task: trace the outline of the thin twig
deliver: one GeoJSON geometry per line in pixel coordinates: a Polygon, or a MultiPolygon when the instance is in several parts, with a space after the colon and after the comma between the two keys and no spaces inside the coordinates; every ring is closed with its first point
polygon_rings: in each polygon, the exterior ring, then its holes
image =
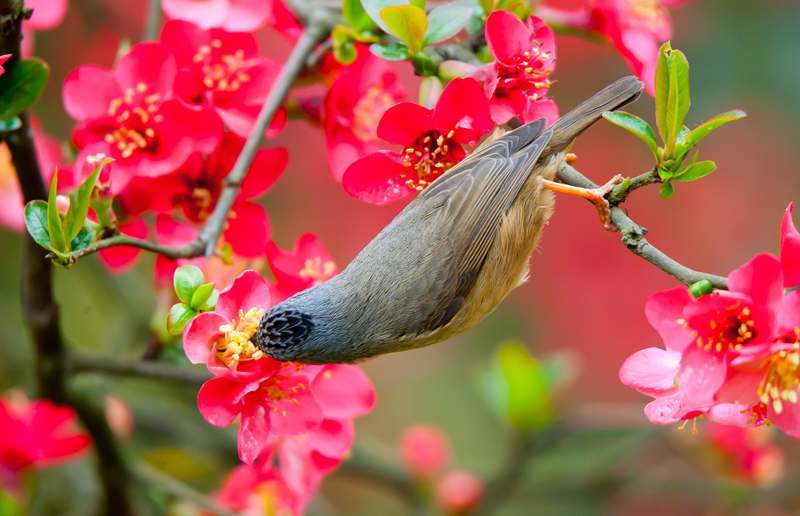
{"type": "Polygon", "coordinates": [[[656,170],[650,170],[632,178],[627,179],[620,184],[614,187],[608,196],[608,200],[611,205],[617,205],[623,203],[632,192],[638,189],[651,184],[661,182],[661,179],[656,170]]]}
{"type": "Polygon", "coordinates": [[[120,246],[131,246],[159,254],[172,259],[197,257],[202,255],[209,256],[213,253],[231,209],[265,132],[305,64],[314,47],[327,32],[330,21],[326,16],[312,16],[309,24],[296,44],[277,78],[249,136],[232,169],[225,179],[224,187],[218,199],[214,210],[197,236],[192,242],[181,246],[165,246],[146,240],[120,235],[97,241],[82,249],[65,255],[66,262],[71,262],[105,248],[120,246]]]}
{"type": "Polygon", "coordinates": [[[125,377],[136,377],[163,380],[195,386],[199,386],[212,377],[210,374],[194,368],[180,367],[153,361],[140,360],[136,361],[127,361],[105,357],[94,357],[76,353],[71,353],[67,356],[65,368],[68,374],[97,373],[125,377]]]}
{"type": "Polygon", "coordinates": [[[212,511],[217,515],[226,516],[235,516],[239,513],[230,510],[220,505],[219,503],[188,485],[166,474],[144,462],[139,462],[133,468],[136,478],[141,482],[172,495],[178,498],[190,501],[207,510],[212,511]]]}
{"type": "MultiPolygon", "coordinates": [[[[623,210],[616,206],[611,207],[611,220],[620,233],[622,241],[628,249],[686,285],[690,285],[701,280],[708,280],[715,288],[727,289],[727,278],[695,270],[683,265],[654,246],[645,237],[646,229],[638,224],[625,214],[623,210]]],[[[586,188],[594,188],[598,186],[573,167],[565,164],[558,172],[558,178],[563,182],[570,185],[586,188]]]]}

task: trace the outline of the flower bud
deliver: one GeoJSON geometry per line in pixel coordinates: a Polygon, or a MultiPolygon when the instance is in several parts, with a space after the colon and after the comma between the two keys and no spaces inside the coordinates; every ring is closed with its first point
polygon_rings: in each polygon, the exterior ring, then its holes
{"type": "Polygon", "coordinates": [[[59,214],[63,216],[67,214],[70,206],[70,200],[68,196],[62,195],[57,195],[56,200],[56,207],[59,214]]]}
{"type": "Polygon", "coordinates": [[[446,514],[463,514],[477,506],[483,494],[483,483],[478,477],[469,471],[461,470],[455,470],[447,473],[438,483],[436,487],[436,496],[438,504],[446,514]]]}
{"type": "Polygon", "coordinates": [[[445,466],[449,459],[449,445],[447,437],[436,427],[432,425],[419,425],[410,426],[403,433],[400,439],[400,454],[408,470],[417,477],[431,478],[440,472],[445,466]]]}

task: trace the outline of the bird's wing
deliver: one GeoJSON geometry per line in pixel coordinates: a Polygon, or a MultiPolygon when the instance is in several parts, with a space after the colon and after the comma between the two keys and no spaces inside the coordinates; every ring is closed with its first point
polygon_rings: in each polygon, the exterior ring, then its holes
{"type": "Polygon", "coordinates": [[[432,331],[447,324],[462,306],[478,276],[499,229],[504,215],[508,212],[552,135],[552,131],[543,131],[544,121],[540,120],[521,127],[481,148],[426,189],[416,201],[426,206],[429,219],[425,224],[442,228],[442,243],[450,248],[451,261],[438,288],[428,294],[436,297],[425,304],[430,310],[419,329],[420,334],[432,331]]]}

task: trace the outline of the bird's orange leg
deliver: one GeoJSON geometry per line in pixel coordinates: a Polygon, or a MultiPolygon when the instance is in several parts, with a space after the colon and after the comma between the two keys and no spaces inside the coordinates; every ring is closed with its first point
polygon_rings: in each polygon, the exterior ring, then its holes
{"type": "Polygon", "coordinates": [[[543,180],[543,188],[556,192],[573,195],[587,199],[595,205],[606,228],[611,230],[610,221],[610,207],[608,202],[605,197],[615,186],[623,181],[623,176],[619,173],[603,185],[595,188],[585,188],[577,187],[549,180],[543,180]]]}

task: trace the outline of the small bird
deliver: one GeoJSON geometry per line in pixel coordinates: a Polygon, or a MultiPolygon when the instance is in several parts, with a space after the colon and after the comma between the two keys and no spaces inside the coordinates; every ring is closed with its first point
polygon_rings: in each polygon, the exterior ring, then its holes
{"type": "Polygon", "coordinates": [[[442,341],[471,328],[488,315],[513,289],[528,279],[529,259],[538,244],[542,230],[554,210],[553,190],[580,195],[602,204],[611,185],[588,191],[552,181],[564,161],[565,151],[575,138],[608,111],[615,110],[639,97],[643,84],[633,76],[618,80],[578,106],[546,130],[544,119],[529,123],[478,147],[471,155],[437,179],[414,199],[363,249],[341,273],[274,306],[262,317],[254,341],[266,355],[278,360],[317,364],[357,362],[377,355],[422,347],[442,341]]]}

